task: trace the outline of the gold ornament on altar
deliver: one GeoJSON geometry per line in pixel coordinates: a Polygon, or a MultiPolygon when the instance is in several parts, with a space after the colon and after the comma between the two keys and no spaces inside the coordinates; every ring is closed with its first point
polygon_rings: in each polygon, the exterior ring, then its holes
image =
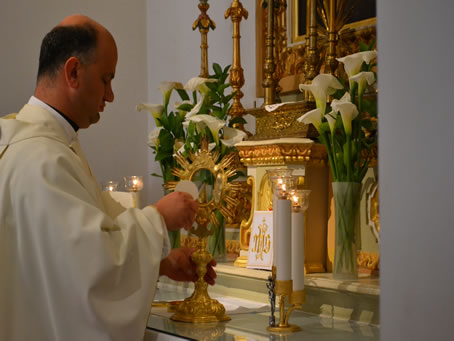
{"type": "MultiPolygon", "coordinates": [[[[204,279],[207,269],[207,265],[213,258],[206,249],[208,236],[212,234],[219,224],[215,213],[216,209],[226,218],[231,218],[236,206],[235,196],[242,185],[228,180],[238,172],[235,166],[235,154],[226,154],[218,163],[220,153],[214,150],[209,152],[207,140],[202,140],[201,147],[196,153],[189,152],[188,160],[180,152],[174,157],[181,168],[173,168],[171,172],[181,180],[194,180],[201,171],[209,171],[214,181],[212,193],[202,190],[198,198],[199,206],[196,217],[197,226],[192,228],[191,232],[198,237],[197,250],[192,254],[192,259],[197,266],[197,273],[198,279],[195,283],[195,288],[193,294],[182,302],[176,307],[176,312],[171,318],[172,320],[197,323],[222,321],[231,320],[226,314],[223,305],[208,295],[208,285],[204,279]],[[207,228],[210,221],[215,228],[207,228]]],[[[174,190],[178,182],[170,181],[167,186],[169,190],[174,190]]]]}

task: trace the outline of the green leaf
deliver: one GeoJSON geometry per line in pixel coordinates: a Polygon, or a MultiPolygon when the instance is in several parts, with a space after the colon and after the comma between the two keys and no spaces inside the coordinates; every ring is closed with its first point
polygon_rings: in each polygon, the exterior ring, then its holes
{"type": "Polygon", "coordinates": [[[173,152],[174,139],[170,132],[168,130],[162,129],[159,134],[158,139],[159,137],[159,150],[158,154],[159,156],[159,152],[173,152]]]}
{"type": "Polygon", "coordinates": [[[367,51],[369,51],[370,50],[368,45],[367,45],[363,42],[360,40],[359,39],[358,44],[359,42],[360,52],[367,51]]]}
{"type": "Polygon", "coordinates": [[[188,94],[187,93],[184,89],[176,89],[176,90],[180,97],[184,102],[184,100],[188,100],[190,99],[188,94]]]}
{"type": "Polygon", "coordinates": [[[193,104],[185,103],[183,104],[182,104],[176,109],[188,112],[195,106],[193,104]]]}
{"type": "Polygon", "coordinates": [[[188,128],[188,135],[192,137],[192,135],[193,137],[196,129],[196,126],[194,122],[192,121],[190,121],[188,128]]]}
{"type": "Polygon", "coordinates": [[[155,161],[160,161],[173,156],[173,153],[171,152],[166,152],[162,150],[159,150],[155,158],[155,161]]]}
{"type": "Polygon", "coordinates": [[[221,75],[223,73],[222,69],[219,64],[215,63],[213,63],[213,69],[216,74],[217,75],[221,75]]]}

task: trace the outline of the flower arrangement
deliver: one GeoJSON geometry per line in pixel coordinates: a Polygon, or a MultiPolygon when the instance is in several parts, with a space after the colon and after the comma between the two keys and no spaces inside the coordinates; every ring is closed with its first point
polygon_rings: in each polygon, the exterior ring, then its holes
{"type": "MultiPolygon", "coordinates": [[[[142,103],[136,106],[137,111],[146,110],[152,115],[156,126],[148,136],[148,145],[152,148],[155,155],[155,161],[160,162],[161,174],[152,173],[155,176],[162,177],[164,184],[178,179],[170,171],[178,165],[174,157],[178,152],[188,157],[188,151],[193,153],[199,150],[203,139],[208,140],[210,150],[214,149],[219,152],[219,160],[236,149],[234,145],[244,139],[247,135],[244,131],[234,128],[238,124],[243,124],[247,122],[241,117],[229,118],[231,103],[235,93],[225,94],[230,85],[227,81],[230,66],[223,68],[218,64],[214,63],[213,68],[214,73],[207,78],[197,77],[191,78],[184,86],[178,82],[162,82],[159,88],[162,94],[163,104],[142,103]],[[173,108],[170,108],[170,100],[174,89],[179,96],[180,101],[175,101],[173,108]]],[[[208,171],[199,173],[193,181],[213,185],[214,179],[208,171]]],[[[179,247],[179,237],[171,236],[173,247],[179,247]]]]}
{"type": "Polygon", "coordinates": [[[361,43],[362,51],[336,60],[343,63],[348,79],[348,83],[329,74],[320,74],[314,78],[310,85],[300,84],[300,91],[306,90],[311,92],[316,102],[316,109],[312,110],[301,116],[298,120],[306,124],[312,123],[319,133],[318,139],[326,148],[333,181],[332,185],[335,208],[335,249],[333,273],[335,278],[344,279],[357,278],[356,246],[360,241],[360,231],[358,223],[358,216],[362,181],[366,174],[370,162],[375,155],[374,151],[377,143],[377,133],[376,122],[377,112],[376,95],[369,98],[365,95],[367,86],[375,85],[376,79],[375,67],[376,51],[371,51],[372,46],[365,46],[361,43]],[[328,106],[327,99],[330,94],[333,98],[328,106]]]}
{"type": "Polygon", "coordinates": [[[320,74],[313,79],[312,84],[300,84],[300,91],[306,90],[311,92],[316,102],[316,109],[309,111],[297,120],[306,124],[312,123],[319,134],[318,140],[326,147],[332,175],[334,182],[354,182],[361,183],[367,171],[370,162],[373,156],[373,151],[376,146],[377,138],[375,125],[377,112],[376,98],[366,99],[364,95],[367,85],[372,85],[376,83],[376,74],[373,70],[375,66],[376,51],[364,51],[336,59],[343,64],[348,78],[348,83],[329,74],[320,74]],[[327,99],[330,94],[334,98],[328,106],[327,99]]]}

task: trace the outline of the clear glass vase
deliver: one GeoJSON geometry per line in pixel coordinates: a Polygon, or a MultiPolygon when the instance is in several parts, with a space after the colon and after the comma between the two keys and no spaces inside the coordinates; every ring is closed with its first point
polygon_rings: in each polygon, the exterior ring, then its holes
{"type": "Polygon", "coordinates": [[[353,279],[357,278],[357,258],[356,245],[359,223],[359,210],[361,187],[361,183],[351,182],[333,182],[332,185],[335,208],[335,251],[333,273],[333,277],[337,279],[353,279]]]}

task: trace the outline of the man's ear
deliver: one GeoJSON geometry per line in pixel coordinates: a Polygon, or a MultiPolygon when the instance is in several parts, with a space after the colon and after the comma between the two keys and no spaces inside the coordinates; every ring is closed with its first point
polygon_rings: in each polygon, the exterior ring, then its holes
{"type": "Polygon", "coordinates": [[[69,59],[65,62],[64,69],[64,74],[66,83],[72,88],[78,88],[79,84],[80,76],[80,71],[81,65],[80,60],[76,57],[72,56],[74,57],[67,58],[69,59]]]}

